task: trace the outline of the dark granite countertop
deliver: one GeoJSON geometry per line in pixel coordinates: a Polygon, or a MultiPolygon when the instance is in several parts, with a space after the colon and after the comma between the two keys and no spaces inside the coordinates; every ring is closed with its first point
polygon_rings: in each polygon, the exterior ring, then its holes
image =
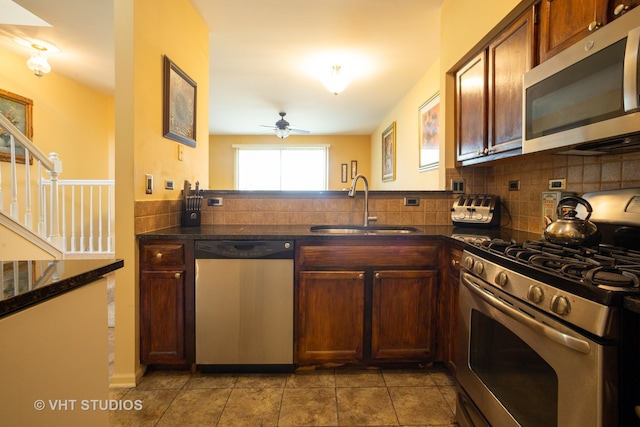
{"type": "Polygon", "coordinates": [[[113,259],[93,259],[91,260],[64,260],[52,261],[48,260],[42,261],[38,260],[22,261],[2,261],[3,273],[2,294],[0,294],[0,317],[14,313],[59,295],[95,281],[107,274],[123,267],[125,261],[113,259]],[[33,278],[29,287],[29,274],[33,278]]]}
{"type": "Polygon", "coordinates": [[[196,227],[172,227],[139,234],[138,239],[145,239],[230,240],[317,239],[370,239],[374,237],[390,239],[401,239],[448,238],[460,238],[472,236],[485,236],[491,238],[500,238],[507,240],[523,241],[530,239],[538,239],[542,236],[532,233],[502,228],[484,228],[456,227],[449,225],[414,226],[421,231],[404,234],[338,234],[319,232],[312,232],[309,225],[204,225],[196,227]]]}

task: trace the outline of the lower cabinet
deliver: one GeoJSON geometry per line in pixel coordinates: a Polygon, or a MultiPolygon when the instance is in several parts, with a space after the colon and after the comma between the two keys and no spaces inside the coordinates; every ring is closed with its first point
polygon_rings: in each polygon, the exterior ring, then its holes
{"type": "Polygon", "coordinates": [[[363,359],[364,304],[365,290],[364,271],[337,271],[333,272],[313,271],[305,271],[299,273],[298,298],[298,360],[306,362],[356,362],[363,359]]]}
{"type": "Polygon", "coordinates": [[[454,376],[456,371],[455,358],[458,330],[457,332],[459,314],[458,305],[459,286],[462,252],[462,248],[455,246],[444,248],[444,253],[443,262],[449,264],[442,267],[445,272],[443,283],[440,288],[438,318],[439,331],[438,344],[438,359],[442,360],[454,376]]]}
{"type": "Polygon", "coordinates": [[[331,246],[298,244],[297,248],[296,313],[296,339],[295,362],[300,365],[333,363],[408,362],[428,363],[435,360],[437,277],[437,246],[423,243],[412,245],[376,245],[375,241],[365,246],[361,241],[343,242],[339,245],[334,241],[331,246]]]}
{"type": "Polygon", "coordinates": [[[437,277],[435,271],[374,271],[373,276],[372,317],[371,340],[371,360],[396,360],[425,361],[433,359],[436,319],[434,311],[437,292],[437,277]]]}
{"type": "Polygon", "coordinates": [[[140,255],[140,361],[144,364],[188,368],[194,361],[194,312],[193,261],[193,255],[191,246],[181,241],[158,240],[154,241],[141,240],[139,245],[140,255]]]}

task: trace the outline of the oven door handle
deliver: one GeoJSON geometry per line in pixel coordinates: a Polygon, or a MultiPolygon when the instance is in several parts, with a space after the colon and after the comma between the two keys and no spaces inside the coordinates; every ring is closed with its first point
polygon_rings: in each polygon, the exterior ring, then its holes
{"type": "Polygon", "coordinates": [[[484,301],[504,314],[542,335],[559,344],[581,353],[588,354],[590,351],[590,346],[588,342],[563,333],[543,324],[516,310],[506,304],[493,296],[489,293],[482,290],[482,286],[474,281],[472,276],[463,271],[460,276],[463,284],[475,295],[479,297],[484,301]]]}

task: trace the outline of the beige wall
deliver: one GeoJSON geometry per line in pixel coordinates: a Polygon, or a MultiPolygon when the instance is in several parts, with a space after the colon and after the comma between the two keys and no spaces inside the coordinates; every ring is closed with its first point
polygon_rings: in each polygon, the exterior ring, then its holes
{"type": "Polygon", "coordinates": [[[436,62],[387,116],[370,137],[372,170],[370,182],[373,189],[378,190],[437,190],[442,188],[440,181],[438,169],[421,172],[419,170],[419,107],[439,92],[439,61],[436,62]],[[394,120],[396,124],[396,176],[394,181],[382,181],[382,134],[394,120]]]}
{"type": "Polygon", "coordinates": [[[180,198],[180,190],[185,179],[193,183],[197,180],[206,181],[208,176],[208,126],[209,62],[208,52],[209,32],[201,18],[188,0],[115,0],[116,56],[115,132],[116,184],[116,257],[125,259],[125,267],[117,272],[116,300],[115,357],[112,387],[132,387],[142,374],[139,357],[137,246],[135,235],[135,201],[176,200],[180,198]],[[162,137],[162,95],[163,55],[166,55],[197,83],[197,146],[192,148],[162,137]],[[148,172],[154,176],[155,186],[153,194],[145,195],[145,176],[148,172]],[[174,179],[177,190],[164,190],[165,179],[174,179]],[[179,147],[183,148],[183,161],[178,160],[179,147]]]}
{"type": "Polygon", "coordinates": [[[30,425],[47,426],[109,426],[108,411],[81,410],[82,400],[96,399],[103,402],[109,398],[107,319],[107,279],[103,279],[62,295],[0,320],[0,376],[1,380],[0,395],[0,411],[3,425],[12,426],[30,425]],[[74,411],[67,403],[67,410],[52,410],[49,401],[76,399],[74,411]],[[37,400],[45,401],[45,409],[38,411],[33,406],[37,400]]]}
{"type": "MultiPolygon", "coordinates": [[[[112,96],[97,92],[56,73],[54,64],[52,72],[40,78],[36,77],[26,66],[27,52],[21,56],[0,47],[0,89],[25,97],[33,101],[33,141],[44,154],[56,151],[63,163],[63,171],[59,179],[106,179],[112,177],[112,164],[107,160],[113,147],[113,109],[112,96]]],[[[8,163],[2,169],[2,182],[10,183],[8,163]]],[[[24,176],[24,166],[19,166],[18,174],[19,180],[24,176]]],[[[10,196],[10,191],[4,192],[6,206],[6,197],[10,196]]],[[[37,169],[33,165],[32,170],[35,175],[37,169]]]]}
{"type": "Polygon", "coordinates": [[[238,144],[281,144],[285,145],[306,144],[329,144],[329,190],[338,190],[350,185],[350,168],[352,160],[356,160],[358,173],[364,174],[368,177],[370,173],[370,155],[369,136],[329,135],[292,135],[282,141],[273,135],[209,135],[209,188],[220,190],[230,190],[235,189],[235,178],[234,174],[235,152],[231,145],[238,144]],[[349,166],[348,183],[341,183],[341,166],[344,162],[349,166]]]}

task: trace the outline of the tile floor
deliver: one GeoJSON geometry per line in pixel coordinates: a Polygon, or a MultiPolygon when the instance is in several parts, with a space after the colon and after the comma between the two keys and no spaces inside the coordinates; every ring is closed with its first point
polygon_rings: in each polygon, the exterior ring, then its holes
{"type": "Polygon", "coordinates": [[[335,369],[297,372],[293,374],[206,374],[183,372],[154,371],[145,376],[135,389],[111,390],[111,399],[126,401],[140,400],[142,410],[118,410],[110,412],[110,426],[225,426],[255,427],[276,426],[455,426],[455,381],[443,368],[434,367],[421,370],[399,370],[375,369],[357,370],[335,369]]]}

